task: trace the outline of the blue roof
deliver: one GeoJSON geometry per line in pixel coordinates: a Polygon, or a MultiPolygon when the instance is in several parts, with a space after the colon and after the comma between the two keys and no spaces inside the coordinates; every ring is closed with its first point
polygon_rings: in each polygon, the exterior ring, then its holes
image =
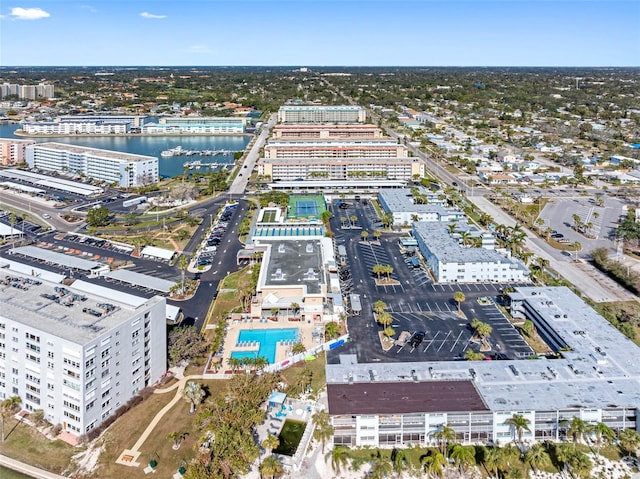
{"type": "Polygon", "coordinates": [[[272,403],[277,404],[283,404],[287,396],[285,393],[277,391],[273,391],[269,397],[269,403],[272,404],[272,403]]]}

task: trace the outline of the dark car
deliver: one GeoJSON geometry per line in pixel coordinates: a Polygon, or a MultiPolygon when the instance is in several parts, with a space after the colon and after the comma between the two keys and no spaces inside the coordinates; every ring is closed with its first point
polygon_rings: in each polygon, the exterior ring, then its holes
{"type": "Polygon", "coordinates": [[[413,335],[410,341],[411,346],[414,348],[418,347],[423,341],[426,335],[427,334],[423,331],[418,331],[413,334],[413,335]]]}

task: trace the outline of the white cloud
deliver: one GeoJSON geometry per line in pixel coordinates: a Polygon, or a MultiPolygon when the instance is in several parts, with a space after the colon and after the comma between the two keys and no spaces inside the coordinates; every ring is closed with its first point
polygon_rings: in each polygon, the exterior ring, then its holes
{"type": "Polygon", "coordinates": [[[50,14],[40,8],[27,8],[15,7],[11,9],[10,17],[14,19],[23,20],[36,20],[50,17],[50,14]]]}
{"type": "Polygon", "coordinates": [[[139,14],[141,17],[151,19],[163,19],[167,17],[166,15],[160,15],[154,14],[147,12],[143,12],[139,14]]]}
{"type": "Polygon", "coordinates": [[[91,13],[97,13],[98,10],[97,9],[90,5],[81,5],[79,8],[83,10],[85,10],[91,13]]]}
{"type": "Polygon", "coordinates": [[[202,44],[196,44],[189,46],[187,49],[188,52],[198,54],[208,54],[212,52],[209,46],[202,44]]]}

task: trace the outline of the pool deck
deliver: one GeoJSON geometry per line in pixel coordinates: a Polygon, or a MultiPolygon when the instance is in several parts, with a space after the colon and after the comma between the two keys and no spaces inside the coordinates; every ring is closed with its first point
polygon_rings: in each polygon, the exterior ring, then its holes
{"type": "MultiPolygon", "coordinates": [[[[246,318],[248,319],[237,318],[234,314],[227,327],[227,333],[223,345],[222,366],[222,370],[229,370],[229,360],[232,352],[244,352],[257,351],[259,346],[236,346],[239,336],[241,330],[256,330],[273,329],[296,328],[299,330],[299,339],[308,350],[317,345],[321,342],[314,342],[313,330],[324,331],[324,323],[317,321],[310,323],[306,321],[293,321],[280,317],[277,321],[246,318]]],[[[285,345],[277,344],[276,348],[275,363],[284,360],[290,356],[289,354],[293,345],[291,344],[285,345]]]]}

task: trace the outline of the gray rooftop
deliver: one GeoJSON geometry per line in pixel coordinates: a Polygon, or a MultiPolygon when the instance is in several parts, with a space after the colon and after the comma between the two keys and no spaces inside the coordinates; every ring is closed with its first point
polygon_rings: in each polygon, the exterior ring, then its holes
{"type": "Polygon", "coordinates": [[[40,149],[44,148],[54,150],[69,152],[77,154],[84,154],[117,161],[120,162],[134,162],[156,160],[157,162],[157,157],[136,154],[88,147],[67,144],[52,142],[47,142],[34,145],[33,148],[40,149]]]}
{"type": "Polygon", "coordinates": [[[640,358],[640,349],[566,287],[518,287],[512,297],[526,300],[571,347],[571,351],[563,352],[561,359],[547,360],[468,361],[358,364],[356,355],[342,355],[340,364],[326,365],[327,383],[369,382],[373,376],[376,382],[473,380],[481,396],[492,411],[545,410],[588,408],[639,407],[640,401],[640,371],[636,368],[640,358]]]}
{"type": "Polygon", "coordinates": [[[414,235],[418,235],[426,245],[431,253],[441,263],[495,263],[510,264],[513,269],[527,269],[524,265],[515,259],[506,257],[494,250],[481,248],[469,247],[460,244],[458,236],[450,234],[446,223],[438,222],[417,222],[413,223],[414,235]]]}
{"type": "Polygon", "coordinates": [[[31,258],[49,263],[58,265],[65,268],[70,268],[85,271],[90,271],[103,265],[101,263],[80,258],[62,253],[57,252],[33,246],[24,246],[11,249],[8,253],[13,254],[22,255],[31,258]]]}
{"type": "Polygon", "coordinates": [[[462,214],[459,210],[451,208],[445,208],[443,205],[445,200],[441,200],[438,195],[423,188],[419,188],[419,192],[427,197],[428,204],[418,204],[414,203],[412,194],[410,189],[406,188],[400,188],[396,189],[383,189],[378,192],[380,198],[392,212],[396,213],[405,212],[418,214],[423,213],[430,213],[435,212],[441,215],[450,215],[456,213],[462,214]]]}
{"type": "MultiPolygon", "coordinates": [[[[28,275],[12,272],[1,272],[0,277],[0,315],[26,325],[78,344],[85,344],[102,335],[125,321],[129,320],[139,306],[146,304],[153,304],[166,301],[158,296],[148,299],[140,298],[138,306],[133,306],[127,297],[123,302],[117,292],[105,287],[90,292],[81,287],[60,285],[28,275]]],[[[78,286],[82,286],[83,282],[79,282],[78,286]]]]}
{"type": "Polygon", "coordinates": [[[272,240],[259,238],[260,244],[269,244],[273,246],[263,260],[263,264],[268,268],[264,277],[264,284],[271,287],[292,285],[296,286],[305,285],[308,294],[321,294],[321,284],[325,283],[325,278],[320,240],[272,240]]]}
{"type": "Polygon", "coordinates": [[[304,157],[302,158],[260,158],[259,162],[265,163],[290,164],[309,164],[320,163],[343,164],[360,164],[383,163],[408,164],[421,161],[415,157],[337,157],[304,157]]]}
{"type": "Polygon", "coordinates": [[[146,288],[163,293],[169,293],[171,288],[176,284],[175,282],[139,273],[125,269],[119,269],[106,273],[104,276],[111,279],[146,288]]]}

